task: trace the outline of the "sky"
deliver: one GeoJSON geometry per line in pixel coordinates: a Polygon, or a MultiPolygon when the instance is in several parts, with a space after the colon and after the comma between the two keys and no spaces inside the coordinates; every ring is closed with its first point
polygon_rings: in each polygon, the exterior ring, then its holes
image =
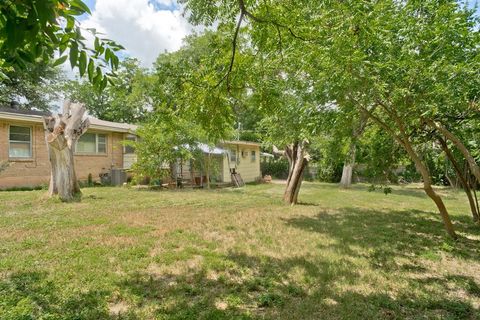
{"type": "Polygon", "coordinates": [[[182,15],[182,9],[175,0],[84,0],[91,10],[92,16],[86,15],[79,18],[82,28],[93,28],[102,33],[108,38],[113,40],[125,47],[127,55],[138,58],[144,67],[150,67],[160,53],[176,51],[181,47],[182,39],[195,30],[182,15]]]}

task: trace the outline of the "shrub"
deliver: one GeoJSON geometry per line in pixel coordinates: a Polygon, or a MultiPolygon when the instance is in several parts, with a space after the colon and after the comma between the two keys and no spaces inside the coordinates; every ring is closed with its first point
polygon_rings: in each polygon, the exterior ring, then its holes
{"type": "Polygon", "coordinates": [[[287,160],[283,158],[279,158],[281,159],[277,159],[269,161],[261,162],[261,166],[260,164],[262,176],[269,175],[273,176],[271,177],[273,178],[282,179],[286,179],[288,176],[289,165],[287,160]]]}

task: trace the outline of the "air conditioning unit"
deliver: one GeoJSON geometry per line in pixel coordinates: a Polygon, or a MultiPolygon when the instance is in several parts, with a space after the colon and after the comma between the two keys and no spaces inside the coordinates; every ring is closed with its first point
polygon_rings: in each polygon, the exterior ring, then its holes
{"type": "Polygon", "coordinates": [[[127,180],[126,171],[122,169],[111,169],[110,173],[111,177],[111,185],[115,186],[122,185],[127,180]]]}

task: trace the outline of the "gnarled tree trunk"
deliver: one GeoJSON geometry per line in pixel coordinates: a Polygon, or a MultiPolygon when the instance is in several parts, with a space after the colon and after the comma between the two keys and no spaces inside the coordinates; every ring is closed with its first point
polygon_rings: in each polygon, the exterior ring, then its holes
{"type": "Polygon", "coordinates": [[[44,128],[51,166],[51,176],[49,188],[49,196],[58,195],[62,201],[71,201],[80,194],[80,190],[76,176],[74,165],[74,159],[73,152],[78,138],[88,129],[89,123],[89,119],[83,119],[86,110],[83,104],[73,103],[73,104],[66,100],[63,107],[63,113],[48,117],[44,117],[44,128]]]}
{"type": "Polygon", "coordinates": [[[296,142],[290,145],[286,146],[284,151],[280,151],[274,147],[274,153],[280,154],[284,156],[288,159],[289,165],[289,172],[286,186],[283,198],[285,203],[292,205],[298,203],[298,196],[301,185],[303,178],[304,172],[309,160],[309,156],[305,149],[307,142],[306,141],[302,142],[296,142]]]}

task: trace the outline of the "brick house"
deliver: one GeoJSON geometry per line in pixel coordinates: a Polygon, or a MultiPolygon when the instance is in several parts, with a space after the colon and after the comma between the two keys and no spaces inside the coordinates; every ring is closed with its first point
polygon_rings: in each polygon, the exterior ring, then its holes
{"type": "MultiPolygon", "coordinates": [[[[50,176],[50,166],[44,132],[42,118],[46,113],[8,108],[0,108],[0,189],[24,186],[35,186],[48,183],[50,176]]],[[[132,149],[124,146],[122,142],[125,140],[134,139],[135,125],[105,121],[90,117],[90,126],[87,132],[79,139],[75,152],[75,165],[78,180],[86,180],[91,173],[94,180],[99,180],[99,174],[108,172],[111,168],[128,169],[135,160],[135,155],[132,149]]]]}

